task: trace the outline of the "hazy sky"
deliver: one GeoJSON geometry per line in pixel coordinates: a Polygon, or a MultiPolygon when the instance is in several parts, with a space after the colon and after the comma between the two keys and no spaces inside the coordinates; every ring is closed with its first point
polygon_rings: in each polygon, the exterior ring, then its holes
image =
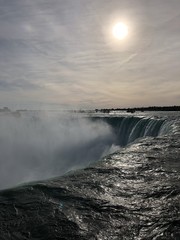
{"type": "Polygon", "coordinates": [[[25,107],[30,108],[80,108],[119,107],[161,105],[180,105],[180,0],[49,0],[0,0],[0,107],[5,106],[19,108],[25,107]],[[123,22],[128,26],[129,32],[128,36],[121,41],[114,38],[112,34],[112,27],[119,21],[123,22]]]}

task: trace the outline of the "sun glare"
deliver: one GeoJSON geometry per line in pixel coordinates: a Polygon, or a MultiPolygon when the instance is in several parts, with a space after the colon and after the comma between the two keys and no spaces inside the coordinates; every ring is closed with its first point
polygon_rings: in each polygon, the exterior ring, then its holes
{"type": "Polygon", "coordinates": [[[113,28],[113,32],[112,30],[113,36],[117,39],[122,40],[127,37],[128,33],[128,26],[125,24],[121,22],[119,22],[115,24],[113,28]]]}

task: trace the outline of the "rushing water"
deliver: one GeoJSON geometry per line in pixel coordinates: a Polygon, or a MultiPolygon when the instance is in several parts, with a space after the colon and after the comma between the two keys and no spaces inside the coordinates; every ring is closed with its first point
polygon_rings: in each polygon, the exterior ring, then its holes
{"type": "MultiPolygon", "coordinates": [[[[15,239],[37,239],[50,240],[63,239],[72,240],[76,239],[109,240],[143,240],[180,240],[180,234],[180,117],[179,113],[156,113],[152,116],[143,113],[143,115],[124,115],[96,116],[83,120],[73,119],[74,128],[67,124],[67,119],[61,130],[64,141],[62,145],[57,144],[57,140],[62,142],[62,138],[53,138],[52,131],[46,129],[50,123],[40,123],[36,118],[36,131],[32,130],[32,125],[27,121],[18,120],[25,129],[30,126],[32,134],[30,141],[17,141],[25,146],[29,155],[28,147],[31,142],[31,152],[34,148],[33,142],[38,135],[42,133],[42,139],[47,138],[56,140],[56,148],[50,147],[51,151],[63,146],[70,140],[71,144],[65,155],[62,149],[58,156],[63,157],[71,163],[64,172],[72,168],[73,164],[69,159],[73,159],[73,154],[66,154],[77,147],[75,158],[84,157],[86,168],[70,172],[62,176],[47,180],[31,183],[14,188],[1,191],[0,196],[0,239],[4,240],[15,239]],[[98,161],[93,161],[106,153],[109,153],[98,161]],[[70,132],[65,130],[67,125],[70,132]],[[112,145],[116,146],[112,151],[112,145]],[[84,151],[83,156],[79,152],[84,151]],[[66,138],[71,132],[71,136],[66,138]],[[78,138],[78,143],[74,140],[78,138]],[[87,161],[86,156],[90,156],[87,161]]],[[[56,168],[58,169],[58,163],[63,166],[56,154],[49,164],[46,159],[46,166],[56,163],[56,168]]],[[[38,162],[40,151],[36,150],[33,156],[38,162]]],[[[16,137],[23,137],[22,132],[19,136],[18,124],[16,122],[16,137]]],[[[58,132],[58,126],[62,127],[62,121],[60,125],[55,126],[54,134],[58,132]]],[[[0,139],[2,143],[8,136],[4,133],[5,137],[0,139]]],[[[35,146],[43,148],[37,140],[35,146]]],[[[51,154],[46,149],[45,153],[52,158],[51,154]]],[[[14,151],[15,157],[19,156],[19,152],[14,151]]],[[[47,149],[47,142],[43,139],[43,143],[47,149]]],[[[53,172],[57,176],[58,170],[53,172]]],[[[44,168],[40,166],[39,171],[44,168]]],[[[29,168],[22,168],[24,171],[29,168]]],[[[12,123],[7,123],[12,127],[12,123]]],[[[83,162],[83,158],[78,161],[83,162]]],[[[30,171],[34,170],[31,166],[30,171]]],[[[11,173],[8,177],[11,178],[11,173]]]]}

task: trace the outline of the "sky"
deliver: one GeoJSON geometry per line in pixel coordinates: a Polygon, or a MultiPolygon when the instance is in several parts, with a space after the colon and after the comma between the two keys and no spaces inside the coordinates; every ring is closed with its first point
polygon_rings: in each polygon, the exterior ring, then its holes
{"type": "Polygon", "coordinates": [[[6,106],[18,109],[24,108],[31,109],[83,109],[110,108],[161,105],[180,105],[180,69],[179,65],[180,59],[180,0],[174,0],[74,0],[0,0],[0,107],[6,106]],[[119,22],[124,22],[128,28],[128,35],[122,40],[116,39],[112,33],[113,26],[119,22]]]}

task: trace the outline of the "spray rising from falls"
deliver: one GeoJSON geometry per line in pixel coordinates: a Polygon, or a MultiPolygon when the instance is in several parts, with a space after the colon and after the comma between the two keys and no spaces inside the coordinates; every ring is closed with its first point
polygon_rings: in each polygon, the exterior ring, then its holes
{"type": "Polygon", "coordinates": [[[170,128],[165,128],[166,124],[164,120],[140,118],[136,117],[121,117],[89,118],[75,117],[67,115],[51,116],[43,114],[29,114],[27,113],[17,118],[13,116],[0,116],[0,189],[13,186],[20,183],[37,180],[44,179],[61,175],[71,170],[84,167],[98,160],[105,155],[111,153],[121,146],[124,146],[134,141],[135,139],[146,136],[156,136],[165,132],[170,128]]]}

